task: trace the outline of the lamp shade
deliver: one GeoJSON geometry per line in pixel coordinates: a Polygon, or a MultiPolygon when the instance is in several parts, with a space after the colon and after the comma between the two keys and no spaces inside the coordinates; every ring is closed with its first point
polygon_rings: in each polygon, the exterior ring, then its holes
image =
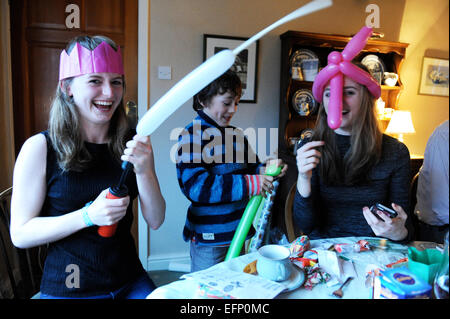
{"type": "Polygon", "coordinates": [[[390,121],[385,133],[394,134],[400,134],[415,133],[415,131],[412,120],[411,113],[410,111],[403,111],[395,110],[390,121]]]}

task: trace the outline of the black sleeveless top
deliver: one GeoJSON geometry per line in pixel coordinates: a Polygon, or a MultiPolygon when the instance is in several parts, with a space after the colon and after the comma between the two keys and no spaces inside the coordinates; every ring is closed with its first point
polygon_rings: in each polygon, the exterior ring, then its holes
{"type": "MultiPolygon", "coordinates": [[[[119,221],[115,235],[109,238],[104,238],[97,234],[97,226],[85,228],[65,238],[49,244],[48,254],[45,263],[41,286],[41,293],[62,297],[85,297],[107,293],[116,290],[145,273],[136,252],[136,248],[130,230],[133,221],[132,204],[138,193],[135,174],[131,171],[126,181],[130,197],[130,202],[125,217],[119,221]],[[76,279],[79,269],[79,287],[76,279]]],[[[69,171],[63,173],[57,162],[56,154],[46,130],[44,134],[47,141],[47,160],[46,173],[47,193],[40,216],[60,216],[77,210],[83,207],[87,202],[95,200],[101,191],[117,184],[122,172],[121,163],[115,160],[109,150],[107,144],[96,144],[85,142],[86,147],[93,159],[88,169],[81,172],[69,171]]]]}

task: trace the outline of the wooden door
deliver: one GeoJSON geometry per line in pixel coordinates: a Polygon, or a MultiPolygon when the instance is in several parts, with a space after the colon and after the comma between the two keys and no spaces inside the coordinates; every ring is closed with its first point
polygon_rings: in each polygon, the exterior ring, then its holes
{"type": "Polygon", "coordinates": [[[123,53],[126,82],[125,102],[131,100],[137,102],[137,34],[138,4],[136,0],[10,0],[13,100],[15,146],[16,156],[25,140],[31,136],[47,128],[50,104],[55,92],[58,81],[60,52],[66,45],[71,38],[80,35],[95,35],[99,34],[107,36],[114,40],[121,48],[123,53]],[[67,28],[66,23],[66,18],[75,11],[66,9],[70,4],[78,6],[80,23],[78,28],[67,28]]]}

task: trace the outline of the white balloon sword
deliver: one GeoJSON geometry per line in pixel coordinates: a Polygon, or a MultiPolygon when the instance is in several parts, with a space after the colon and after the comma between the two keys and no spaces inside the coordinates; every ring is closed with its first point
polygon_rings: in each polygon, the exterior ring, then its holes
{"type": "Polygon", "coordinates": [[[146,136],[151,134],[173,113],[190,98],[197,93],[211,82],[227,71],[235,62],[236,55],[260,38],[272,30],[283,24],[300,17],[328,7],[332,5],[332,0],[316,0],[308,3],[282,18],[253,36],[237,47],[233,50],[226,49],[219,52],[208,59],[188,74],[176,84],[155,103],[146,113],[138,123],[136,129],[138,135],[146,136]]]}

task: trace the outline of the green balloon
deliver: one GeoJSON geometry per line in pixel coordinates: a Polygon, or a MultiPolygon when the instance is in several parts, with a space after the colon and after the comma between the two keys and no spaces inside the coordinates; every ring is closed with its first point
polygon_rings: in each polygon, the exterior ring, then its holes
{"type": "MultiPolygon", "coordinates": [[[[256,195],[251,198],[248,203],[241,219],[236,230],[224,261],[226,261],[233,258],[239,256],[243,246],[246,238],[254,219],[263,198],[262,195],[256,195]]],[[[280,174],[282,167],[278,167],[274,165],[270,165],[266,170],[265,175],[276,176],[280,174]]]]}
{"type": "Polygon", "coordinates": [[[256,213],[263,198],[260,194],[252,197],[247,205],[245,210],[236,230],[232,241],[229,248],[226,256],[225,261],[233,258],[239,256],[245,241],[247,235],[249,231],[256,213]]]}
{"type": "Polygon", "coordinates": [[[277,176],[281,173],[282,167],[283,166],[278,167],[274,165],[270,165],[266,170],[265,175],[273,176],[277,176]]]}

